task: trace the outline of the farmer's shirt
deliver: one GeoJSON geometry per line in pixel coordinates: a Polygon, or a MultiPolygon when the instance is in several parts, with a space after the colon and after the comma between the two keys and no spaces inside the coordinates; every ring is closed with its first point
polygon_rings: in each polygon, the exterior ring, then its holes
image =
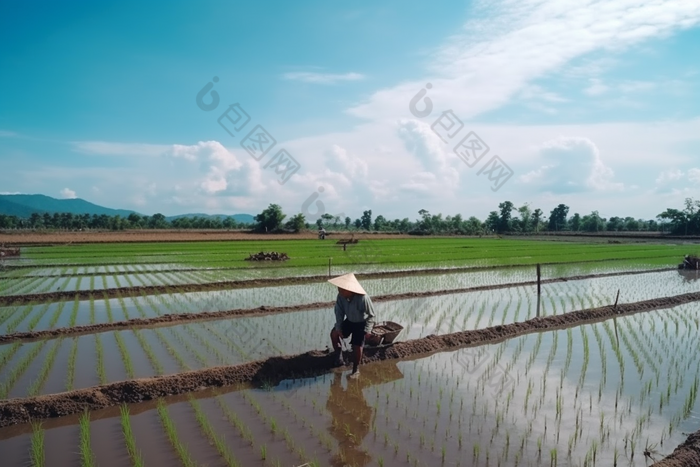
{"type": "Polygon", "coordinates": [[[346,317],[351,322],[365,322],[365,333],[369,333],[373,326],[375,314],[372,302],[368,295],[364,295],[354,294],[350,300],[347,299],[338,294],[335,306],[336,323],[335,328],[340,331],[342,327],[342,323],[346,317]]]}

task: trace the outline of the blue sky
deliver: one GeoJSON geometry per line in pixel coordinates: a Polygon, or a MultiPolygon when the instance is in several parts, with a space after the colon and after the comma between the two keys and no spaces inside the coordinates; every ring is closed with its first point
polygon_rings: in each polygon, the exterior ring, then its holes
{"type": "Polygon", "coordinates": [[[289,214],[303,212],[312,220],[319,210],[357,218],[367,208],[391,218],[418,218],[418,210],[483,218],[503,200],[549,211],[563,201],[573,212],[651,218],[668,207],[680,207],[685,197],[700,197],[700,65],[693,57],[700,56],[700,4],[684,0],[647,2],[630,1],[504,0],[467,2],[451,0],[437,3],[404,1],[336,3],[316,1],[294,2],[161,2],[3,2],[0,7],[0,193],[41,193],[56,197],[79,197],[105,206],[169,215],[188,212],[255,214],[274,201],[289,214]],[[258,124],[278,143],[258,162],[242,147],[241,140],[258,124]],[[473,131],[490,150],[471,167],[454,152],[455,143],[473,131]],[[250,122],[237,134],[228,134],[216,121],[235,102],[250,116],[250,122]],[[287,180],[266,165],[283,148],[300,166],[287,180]],[[419,117],[409,110],[409,102],[428,83],[433,112],[419,117]],[[198,108],[196,94],[211,81],[220,103],[210,112],[198,108]],[[463,128],[452,139],[433,125],[449,109],[463,128]],[[504,176],[492,181],[488,177],[495,165],[504,176]]]}

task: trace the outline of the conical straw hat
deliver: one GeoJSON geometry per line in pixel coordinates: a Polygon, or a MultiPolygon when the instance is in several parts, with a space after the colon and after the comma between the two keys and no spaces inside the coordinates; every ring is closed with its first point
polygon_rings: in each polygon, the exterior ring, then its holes
{"type": "Polygon", "coordinates": [[[328,282],[340,288],[351,291],[351,292],[362,295],[366,295],[366,292],[360,284],[355,277],[353,273],[350,273],[328,280],[328,282]]]}

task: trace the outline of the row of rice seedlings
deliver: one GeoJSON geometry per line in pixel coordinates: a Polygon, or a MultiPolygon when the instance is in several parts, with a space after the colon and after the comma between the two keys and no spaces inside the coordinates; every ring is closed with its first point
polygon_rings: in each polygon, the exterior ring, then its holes
{"type": "Polygon", "coordinates": [[[168,439],[170,443],[176,451],[180,460],[185,467],[197,467],[186,446],[183,444],[178,436],[175,426],[168,412],[163,399],[158,399],[157,410],[162,425],[165,430],[168,439]]]}
{"type": "MultiPolygon", "coordinates": [[[[312,423],[308,421],[307,417],[299,413],[293,406],[288,397],[283,397],[273,392],[270,395],[272,399],[280,403],[293,418],[305,428],[309,430],[311,433],[312,438],[316,439],[325,447],[329,454],[333,454],[333,440],[328,434],[326,430],[319,429],[312,423]]],[[[303,402],[306,403],[307,399],[305,395],[303,402]]]]}
{"type": "Polygon", "coordinates": [[[69,320],[69,327],[74,327],[76,324],[77,320],[77,316],[79,309],[80,304],[79,297],[80,296],[76,295],[74,301],[73,306],[69,320]]]}
{"type": "Polygon", "coordinates": [[[0,371],[4,367],[7,362],[13,357],[23,344],[20,342],[15,342],[4,346],[4,349],[0,353],[0,371]]]}
{"type": "Polygon", "coordinates": [[[26,371],[30,365],[43,349],[48,341],[43,339],[42,341],[35,343],[27,353],[12,368],[5,379],[0,385],[0,399],[6,399],[9,392],[17,381],[26,371]]]}
{"type": "Polygon", "coordinates": [[[27,305],[20,311],[17,314],[12,320],[7,323],[5,330],[7,334],[13,333],[22,321],[32,312],[35,305],[31,303],[27,305]]]}
{"type": "Polygon", "coordinates": [[[13,306],[8,307],[4,310],[0,311],[0,326],[1,326],[14,315],[17,313],[20,308],[19,306],[15,305],[13,306]]]}
{"type": "Polygon", "coordinates": [[[148,342],[143,336],[140,330],[134,329],[132,331],[138,340],[140,345],[146,354],[148,359],[156,373],[156,374],[160,375],[164,373],[164,370],[162,365],[156,356],[151,346],[148,342]]]}
{"type": "Polygon", "coordinates": [[[96,357],[96,368],[97,374],[100,384],[106,384],[107,381],[104,358],[104,352],[101,339],[99,333],[95,335],[96,357]]]}
{"type": "Polygon", "coordinates": [[[130,421],[130,414],[127,404],[120,405],[120,415],[122,432],[124,437],[125,443],[132,467],[144,467],[144,463],[141,455],[136,446],[136,442],[130,421]]]}
{"type": "Polygon", "coordinates": [[[37,377],[29,387],[27,393],[30,397],[38,395],[45,382],[58,354],[58,350],[63,342],[63,337],[55,340],[53,346],[49,348],[48,354],[41,368],[37,377]]]}
{"type": "Polygon", "coordinates": [[[211,340],[203,336],[198,332],[194,328],[191,324],[187,324],[183,326],[183,327],[187,333],[197,342],[201,345],[210,353],[214,355],[220,364],[224,365],[229,364],[229,358],[225,355],[215,346],[211,342],[211,340]]]}
{"type": "Polygon", "coordinates": [[[124,319],[129,320],[133,318],[129,315],[127,307],[124,299],[121,295],[121,294],[117,293],[117,299],[124,317],[124,319]]]}
{"type": "Polygon", "coordinates": [[[173,357],[183,370],[190,370],[191,368],[176,349],[171,345],[169,341],[164,335],[161,329],[155,328],[154,327],[153,331],[171,356],[173,357]]]}
{"type": "Polygon", "coordinates": [[[32,434],[30,444],[30,455],[31,467],[44,467],[45,463],[45,446],[44,448],[45,431],[42,427],[41,423],[31,422],[32,430],[32,434]]]}
{"type": "Polygon", "coordinates": [[[242,437],[252,446],[254,442],[252,433],[249,428],[245,424],[238,416],[223,400],[218,394],[215,398],[216,402],[221,409],[225,417],[239,432],[242,437]]]}
{"type": "MultiPolygon", "coordinates": [[[[34,293],[38,293],[49,292],[53,290],[57,282],[63,278],[61,276],[57,276],[49,281],[49,282],[44,284],[44,285],[34,292],[34,293]]],[[[59,287],[57,287],[56,290],[59,290],[59,287]]]]}
{"type": "Polygon", "coordinates": [[[106,292],[103,292],[103,297],[105,304],[106,311],[108,322],[113,322],[114,320],[111,307],[110,301],[108,296],[106,292]]]}
{"type": "Polygon", "coordinates": [[[124,364],[127,378],[131,379],[135,377],[135,373],[132,360],[128,350],[122,336],[121,332],[117,331],[118,332],[114,332],[114,337],[118,347],[122,360],[124,364]]]}
{"type": "Polygon", "coordinates": [[[93,293],[89,293],[89,301],[90,319],[90,323],[95,325],[96,321],[96,317],[95,302],[93,293]]]}
{"type": "Polygon", "coordinates": [[[81,467],[94,467],[96,465],[91,445],[90,428],[90,413],[86,410],[80,417],[79,422],[80,446],[81,467]]]}
{"type": "Polygon", "coordinates": [[[65,389],[68,391],[74,389],[75,373],[77,357],[78,343],[77,337],[72,339],[71,349],[68,360],[68,365],[65,385],[65,389]]]}
{"type": "Polygon", "coordinates": [[[226,463],[229,467],[237,467],[241,465],[227,446],[224,438],[215,432],[214,428],[206,417],[198,401],[195,400],[193,396],[189,395],[189,401],[194,411],[196,419],[202,431],[208,439],[210,443],[214,445],[219,453],[224,459],[226,463]]]}
{"type": "MultiPolygon", "coordinates": [[[[276,420],[272,417],[267,415],[264,409],[250,393],[250,391],[242,391],[242,396],[255,410],[257,414],[262,420],[264,424],[268,426],[273,437],[279,436],[279,427],[276,420]]],[[[288,449],[293,453],[297,453],[302,461],[304,460],[305,454],[304,450],[298,451],[287,430],[284,434],[284,439],[288,449]]],[[[264,460],[265,456],[265,444],[261,448],[261,456],[264,460]]]]}

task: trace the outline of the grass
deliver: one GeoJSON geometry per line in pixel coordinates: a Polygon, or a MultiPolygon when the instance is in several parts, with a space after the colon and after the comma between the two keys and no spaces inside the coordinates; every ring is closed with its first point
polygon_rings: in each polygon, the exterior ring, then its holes
{"type": "Polygon", "coordinates": [[[121,425],[128,454],[132,464],[135,467],[143,467],[144,463],[139,451],[137,450],[135,438],[130,423],[130,416],[128,406],[125,404],[120,407],[121,421],[121,425]]]}
{"type": "MultiPolygon", "coordinates": [[[[333,256],[333,265],[365,263],[383,264],[392,263],[455,263],[499,265],[509,264],[564,263],[579,261],[614,260],[643,260],[648,264],[675,265],[688,248],[682,245],[640,244],[608,244],[582,239],[578,242],[483,238],[411,238],[362,241],[343,252],[334,242],[320,242],[316,240],[272,240],[266,242],[265,249],[287,252],[295,261],[286,267],[295,266],[327,268],[328,258],[333,256]]],[[[94,264],[175,263],[199,267],[250,267],[244,260],[252,251],[259,251],[259,242],[251,241],[218,242],[135,243],[95,244],[26,248],[26,256],[46,265],[83,265],[94,264]],[[104,262],[103,258],[110,258],[110,262],[104,262]]]]}

